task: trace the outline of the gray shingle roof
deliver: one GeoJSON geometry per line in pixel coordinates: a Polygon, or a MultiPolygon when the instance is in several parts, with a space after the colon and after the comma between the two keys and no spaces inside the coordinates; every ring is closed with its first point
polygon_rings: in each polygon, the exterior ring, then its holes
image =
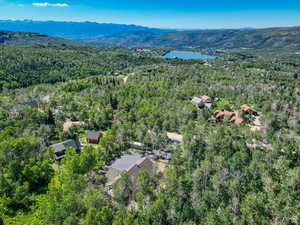
{"type": "Polygon", "coordinates": [[[89,139],[99,139],[100,137],[100,131],[87,131],[86,133],[86,137],[89,139]]]}
{"type": "Polygon", "coordinates": [[[80,149],[80,147],[76,142],[75,140],[69,139],[71,140],[67,140],[63,142],[51,145],[50,147],[52,147],[55,153],[57,152],[61,152],[65,150],[68,147],[74,147],[76,149],[80,149]]]}
{"type": "Polygon", "coordinates": [[[147,170],[153,172],[154,170],[153,162],[151,161],[149,157],[144,157],[139,154],[136,153],[132,154],[125,154],[121,157],[116,160],[108,167],[108,171],[106,175],[107,179],[107,185],[109,186],[113,184],[116,180],[120,178],[122,172],[127,171],[130,176],[132,176],[142,170],[147,170]]]}
{"type": "Polygon", "coordinates": [[[143,156],[139,154],[125,154],[120,158],[119,158],[113,162],[111,166],[110,167],[117,169],[121,171],[124,171],[129,169],[135,164],[143,158],[143,156]]]}

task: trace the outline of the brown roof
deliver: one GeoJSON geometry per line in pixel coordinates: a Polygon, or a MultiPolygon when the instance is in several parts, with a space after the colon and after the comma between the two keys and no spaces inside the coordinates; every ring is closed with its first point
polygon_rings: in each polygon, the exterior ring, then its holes
{"type": "Polygon", "coordinates": [[[236,112],[231,112],[223,109],[221,110],[216,110],[213,115],[211,119],[214,120],[221,122],[223,122],[223,120],[225,116],[229,117],[230,120],[233,116],[237,115],[236,114],[236,112]]]}
{"type": "Polygon", "coordinates": [[[238,116],[234,116],[230,121],[232,123],[239,124],[243,124],[245,122],[243,118],[242,120],[242,118],[238,116]]]}
{"type": "Polygon", "coordinates": [[[218,122],[223,122],[226,115],[226,117],[228,117],[230,123],[241,124],[245,123],[245,120],[239,116],[241,111],[251,114],[257,113],[256,110],[245,104],[240,107],[240,110],[236,110],[233,112],[228,111],[224,109],[215,111],[210,119],[210,120],[218,122]]]}
{"type": "Polygon", "coordinates": [[[221,110],[216,110],[211,118],[211,120],[219,122],[224,122],[224,118],[227,117],[228,117],[230,123],[241,124],[245,122],[243,118],[240,117],[240,112],[241,111],[237,110],[233,112],[231,112],[223,109],[221,110]]]}
{"type": "Polygon", "coordinates": [[[241,106],[240,109],[245,112],[248,113],[252,113],[250,114],[255,113],[256,113],[256,110],[255,110],[249,106],[245,104],[241,106]]]}
{"type": "Polygon", "coordinates": [[[137,162],[128,169],[127,170],[128,174],[131,175],[135,173],[140,170],[145,169],[152,171],[153,169],[153,163],[149,158],[145,157],[146,158],[143,158],[137,162]]]}
{"type": "Polygon", "coordinates": [[[106,175],[108,181],[107,185],[109,185],[113,184],[116,180],[120,178],[122,172],[127,171],[130,176],[131,176],[142,170],[147,170],[150,172],[154,172],[155,168],[154,169],[154,164],[151,159],[147,157],[143,157],[142,155],[135,153],[133,154],[125,154],[121,156],[121,157],[117,159],[108,167],[108,171],[106,175]]]}

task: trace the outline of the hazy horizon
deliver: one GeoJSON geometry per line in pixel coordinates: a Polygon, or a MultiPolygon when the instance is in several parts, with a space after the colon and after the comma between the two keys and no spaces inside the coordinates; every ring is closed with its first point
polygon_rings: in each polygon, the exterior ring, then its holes
{"type": "MultiPolygon", "coordinates": [[[[270,28],[289,27],[299,27],[300,25],[295,25],[279,26],[275,26],[257,27],[250,26],[236,27],[229,27],[227,28],[219,27],[203,28],[199,27],[189,28],[185,28],[165,27],[156,27],[139,24],[119,23],[106,22],[96,21],[87,21],[81,20],[83,21],[65,20],[42,20],[22,19],[0,19],[0,21],[23,21],[42,22],[64,22],[83,23],[90,23],[107,24],[111,24],[126,25],[131,26],[131,25],[157,29],[182,30],[211,30],[230,29],[259,29],[270,28]]],[[[0,28],[1,30],[1,26],[0,28]]]]}
{"type": "Polygon", "coordinates": [[[256,0],[246,3],[235,0],[224,1],[220,0],[216,0],[213,2],[200,2],[195,0],[177,1],[166,0],[162,2],[158,0],[147,1],[127,0],[104,0],[99,2],[88,0],[83,1],[75,0],[51,0],[47,1],[27,0],[0,0],[1,20],[64,21],[81,22],[88,21],[100,23],[132,24],[156,28],[175,29],[225,29],[250,27],[257,28],[276,27],[299,26],[300,18],[300,2],[295,0],[288,0],[284,1],[274,0],[267,0],[263,2],[256,0]]]}

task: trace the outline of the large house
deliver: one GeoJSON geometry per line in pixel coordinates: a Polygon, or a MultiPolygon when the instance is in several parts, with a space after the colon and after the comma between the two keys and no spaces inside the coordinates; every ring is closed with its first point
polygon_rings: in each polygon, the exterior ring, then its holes
{"type": "Polygon", "coordinates": [[[72,147],[77,151],[81,149],[81,145],[79,141],[78,140],[74,140],[70,139],[63,142],[51,145],[50,147],[53,149],[54,155],[54,159],[58,161],[65,157],[65,151],[68,147],[72,147]]]}
{"type": "Polygon", "coordinates": [[[240,113],[239,110],[232,112],[223,109],[221,110],[216,110],[213,115],[210,119],[210,120],[215,122],[222,123],[226,121],[231,122],[229,123],[242,124],[245,122],[243,118],[240,117],[240,113]]]}
{"type": "Polygon", "coordinates": [[[258,116],[258,114],[256,110],[247,105],[242,105],[239,109],[232,112],[224,109],[218,110],[215,111],[210,119],[211,121],[219,123],[228,122],[236,124],[243,124],[246,122],[242,115],[243,113],[252,117],[252,118],[258,116]]]}
{"type": "Polygon", "coordinates": [[[145,170],[151,173],[155,173],[156,169],[153,162],[152,161],[149,157],[144,157],[140,154],[134,153],[130,154],[125,154],[121,156],[121,157],[117,159],[110,165],[106,167],[107,171],[106,175],[107,181],[107,186],[110,187],[121,177],[122,173],[126,172],[128,173],[131,185],[131,190],[133,194],[135,191],[135,183],[136,175],[141,171],[145,170]]]}

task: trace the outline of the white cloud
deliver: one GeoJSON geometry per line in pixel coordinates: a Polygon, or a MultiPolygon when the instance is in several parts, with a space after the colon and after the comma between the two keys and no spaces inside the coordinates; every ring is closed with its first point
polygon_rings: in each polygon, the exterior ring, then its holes
{"type": "MultiPolygon", "coordinates": [[[[11,3],[7,6],[14,7],[23,7],[26,5],[22,4],[19,4],[11,3]]],[[[1,0],[0,1],[1,3],[1,0]]]]}
{"type": "Polygon", "coordinates": [[[57,3],[53,4],[45,2],[46,3],[32,3],[33,6],[40,7],[50,7],[48,6],[53,7],[66,7],[70,6],[66,3],[57,3]]]}

